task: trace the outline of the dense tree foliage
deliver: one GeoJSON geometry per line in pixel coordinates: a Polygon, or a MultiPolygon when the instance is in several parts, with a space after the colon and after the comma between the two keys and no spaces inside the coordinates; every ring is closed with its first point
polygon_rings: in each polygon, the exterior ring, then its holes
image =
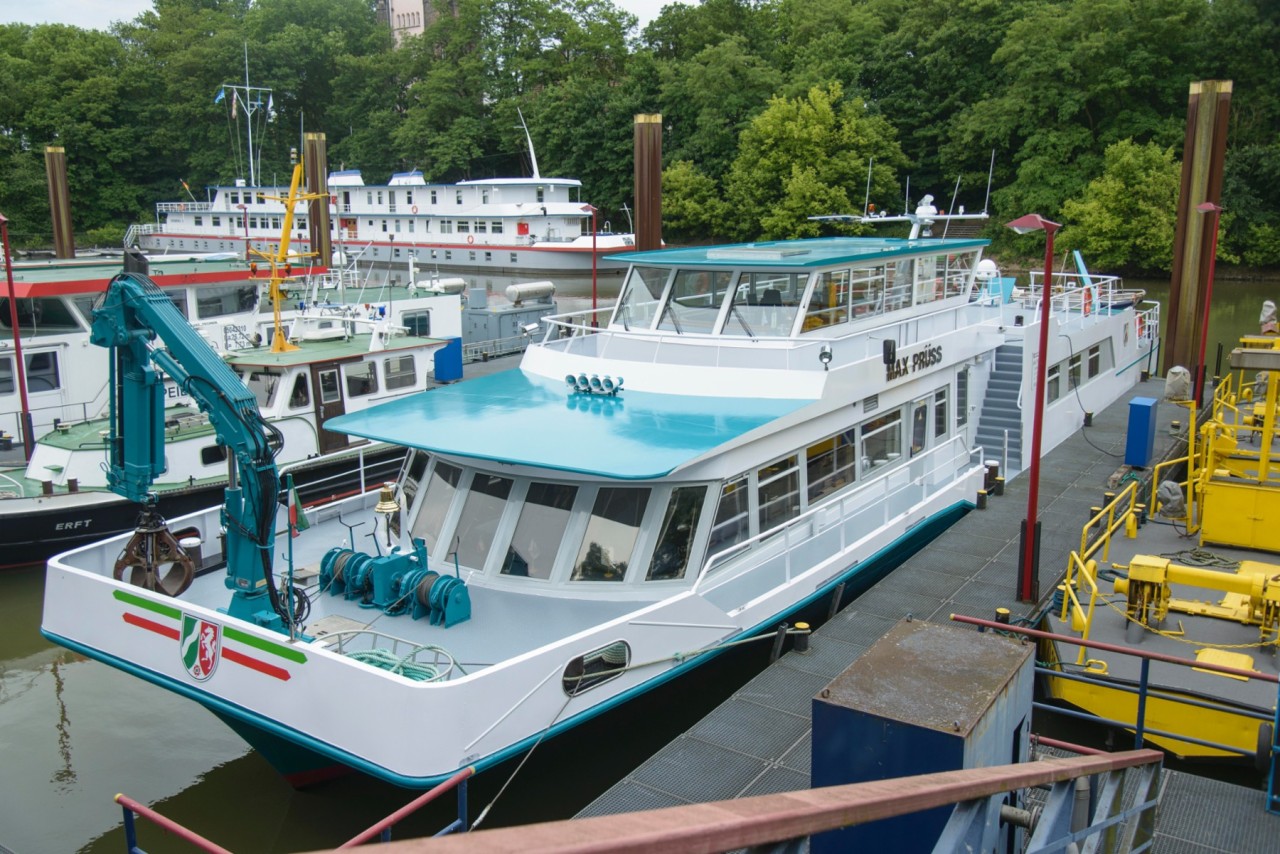
{"type": "Polygon", "coordinates": [[[612,0],[435,0],[438,20],[397,47],[373,0],[155,0],[153,9],[104,33],[65,26],[0,25],[0,204],[18,246],[48,243],[50,234],[43,156],[47,144],[66,147],[78,234],[104,233],[150,217],[154,205],[249,173],[247,121],[254,123],[254,169],[263,181],[282,180],[302,131],[324,131],[332,167],[360,168],[369,182],[417,167],[432,181],[529,173],[532,167],[522,124],[529,128],[542,174],[579,178],[604,222],[625,229],[632,199],[632,122],[638,112],[664,116],[664,223],[668,240],[695,241],[795,236],[850,229],[809,221],[810,214],[860,211],[867,202],[895,211],[931,192],[939,205],[991,210],[989,237],[1009,240],[999,223],[1033,210],[1067,224],[1063,237],[1109,267],[1163,270],[1171,258],[1170,192],[1176,196],[1189,83],[1210,78],[1234,81],[1223,200],[1222,258],[1255,265],[1280,265],[1280,8],[1263,0],[750,0],[673,1],[644,29],[612,0]],[[270,102],[229,98],[227,86],[246,83],[270,89],[270,102]]]}

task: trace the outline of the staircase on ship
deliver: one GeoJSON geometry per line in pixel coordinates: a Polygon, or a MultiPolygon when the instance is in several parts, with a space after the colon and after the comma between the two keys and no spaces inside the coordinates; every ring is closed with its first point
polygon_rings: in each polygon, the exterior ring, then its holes
{"type": "Polygon", "coordinates": [[[1022,469],[1022,412],[1019,399],[1023,366],[1023,348],[1020,343],[1001,345],[996,351],[994,364],[981,410],[976,436],[977,443],[983,450],[985,459],[999,461],[1006,479],[1022,469]],[[1008,438],[1008,460],[1005,459],[1006,431],[1008,438]]]}

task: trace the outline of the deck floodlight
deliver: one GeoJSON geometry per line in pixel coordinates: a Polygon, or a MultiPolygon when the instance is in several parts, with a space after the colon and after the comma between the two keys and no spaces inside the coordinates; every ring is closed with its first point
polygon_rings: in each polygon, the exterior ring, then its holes
{"type": "Polygon", "coordinates": [[[824,344],[819,351],[819,359],[822,364],[825,371],[829,370],[829,365],[833,357],[833,351],[829,345],[824,344]]]}
{"type": "Polygon", "coordinates": [[[612,394],[616,389],[615,383],[612,377],[605,376],[601,382],[604,392],[612,394]]]}
{"type": "Polygon", "coordinates": [[[566,374],[565,379],[566,385],[572,389],[576,389],[576,377],[571,372],[570,374],[566,374]]]}
{"type": "Polygon", "coordinates": [[[597,393],[601,392],[603,389],[601,380],[598,375],[592,375],[590,379],[590,388],[592,392],[597,393]]]}
{"type": "Polygon", "coordinates": [[[584,373],[580,373],[577,378],[577,390],[582,391],[589,391],[590,387],[589,377],[584,373]]]}

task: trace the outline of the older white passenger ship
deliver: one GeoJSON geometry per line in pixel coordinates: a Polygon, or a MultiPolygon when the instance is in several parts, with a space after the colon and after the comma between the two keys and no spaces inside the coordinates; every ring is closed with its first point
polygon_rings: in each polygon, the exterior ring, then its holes
{"type": "MultiPolygon", "coordinates": [[[[634,248],[633,234],[614,232],[612,223],[593,217],[593,208],[580,199],[580,180],[540,176],[479,179],[450,184],[428,184],[419,170],[394,174],[387,184],[366,184],[359,169],[329,173],[331,245],[364,264],[403,266],[412,260],[425,269],[520,275],[589,272],[614,254],[634,248]]],[[[287,188],[247,186],[243,181],[234,185],[209,187],[209,199],[158,202],[155,222],[131,226],[125,242],[153,253],[186,252],[234,252],[244,256],[246,243],[263,253],[278,242],[285,211],[282,199],[287,188]]],[[[308,216],[300,213],[294,221],[293,245],[302,252],[310,251],[308,216]]]]}
{"type": "MultiPolygon", "coordinates": [[[[202,703],[298,780],[324,765],[348,766],[402,785],[426,787],[472,764],[483,769],[695,668],[713,666],[718,652],[871,579],[974,505],[992,460],[1006,461],[1010,477],[1027,466],[1041,298],[1051,299],[1044,448],[1050,449],[1134,385],[1154,346],[1155,306],[1118,305],[1116,279],[1075,276],[1014,291],[981,267],[984,239],[834,238],[631,253],[620,298],[608,311],[551,317],[517,369],[437,389],[326,422],[329,429],[411,448],[402,478],[379,497],[357,497],[312,511],[309,529],[291,543],[297,630],[281,632],[230,614],[217,508],[172,523],[200,535],[202,574],[178,597],[112,580],[120,539],[64,553],[48,564],[43,632],[51,640],[202,703]],[[182,655],[193,626],[208,627],[209,648],[197,667],[182,655]]],[[[291,573],[278,553],[276,576],[291,573]]]]}

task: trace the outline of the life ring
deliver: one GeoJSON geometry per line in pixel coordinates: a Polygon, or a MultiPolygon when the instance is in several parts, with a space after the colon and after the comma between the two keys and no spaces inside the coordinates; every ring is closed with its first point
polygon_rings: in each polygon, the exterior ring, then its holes
{"type": "Polygon", "coordinates": [[[1083,291],[1083,314],[1088,317],[1091,314],[1093,301],[1091,288],[1086,286],[1083,291]]]}
{"type": "Polygon", "coordinates": [[[418,207],[414,204],[411,208],[411,212],[414,214],[418,214],[418,207]]]}
{"type": "Polygon", "coordinates": [[[1138,315],[1135,320],[1136,330],[1136,335],[1139,340],[1143,337],[1143,320],[1141,315],[1138,315]]]}
{"type": "Polygon", "coordinates": [[[474,242],[474,236],[470,235],[468,235],[467,240],[468,244],[473,244],[474,242]]]}

